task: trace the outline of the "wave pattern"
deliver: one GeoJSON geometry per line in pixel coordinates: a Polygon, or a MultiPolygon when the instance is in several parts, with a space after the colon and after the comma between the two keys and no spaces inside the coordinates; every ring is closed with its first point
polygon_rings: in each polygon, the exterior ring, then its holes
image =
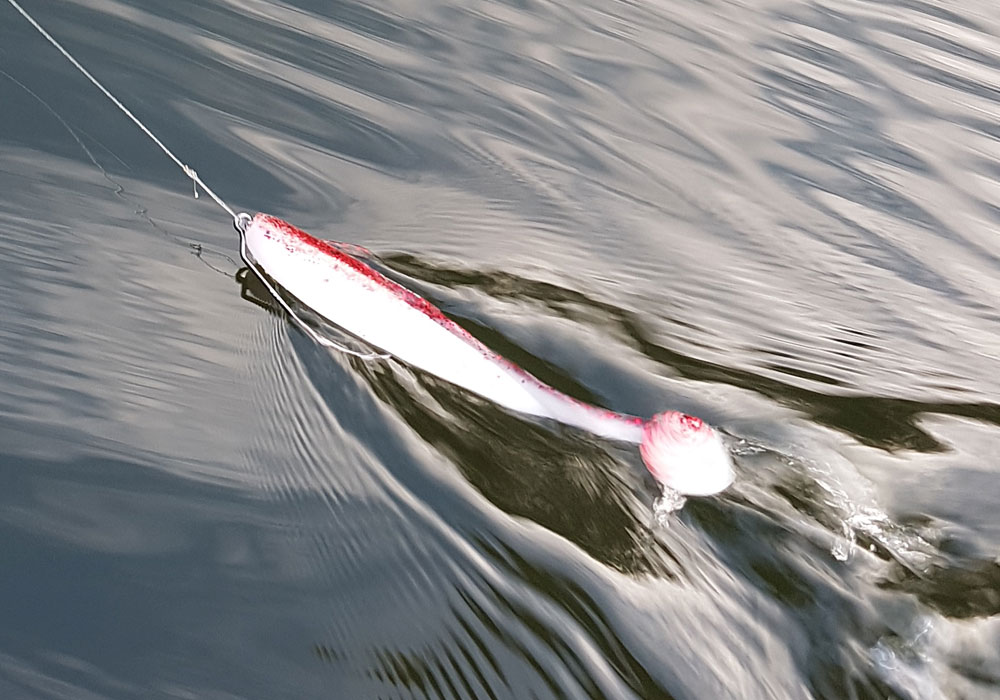
{"type": "Polygon", "coordinates": [[[235,241],[225,217],[192,198],[183,177],[11,11],[0,8],[1,70],[0,131],[0,538],[11,585],[0,587],[0,687],[5,697],[396,697],[401,698],[1000,697],[997,585],[1000,394],[1000,237],[1000,18],[991,2],[780,0],[759,3],[520,0],[338,2],[246,0],[76,0],[29,9],[234,206],[281,215],[317,235],[371,247],[385,271],[433,300],[474,335],[564,392],[613,409],[647,415],[668,407],[694,412],[723,428],[739,466],[737,485],[722,497],[692,502],[664,528],[652,516],[653,486],[633,451],[506,412],[396,363],[365,363],[316,348],[238,268],[235,241]]]}

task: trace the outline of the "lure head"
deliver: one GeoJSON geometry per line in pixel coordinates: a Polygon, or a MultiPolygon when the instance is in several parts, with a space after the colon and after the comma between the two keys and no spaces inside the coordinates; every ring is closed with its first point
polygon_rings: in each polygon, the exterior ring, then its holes
{"type": "Polygon", "coordinates": [[[644,424],[640,450],[644,462],[651,473],[658,482],[682,494],[692,496],[705,496],[721,492],[733,482],[734,474],[731,458],[718,433],[699,418],[675,411],[667,411],[654,416],[644,424]]]}

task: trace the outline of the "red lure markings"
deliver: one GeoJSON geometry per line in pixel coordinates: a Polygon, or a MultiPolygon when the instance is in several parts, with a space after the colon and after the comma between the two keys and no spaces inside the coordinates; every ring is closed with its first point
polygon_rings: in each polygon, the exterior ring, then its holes
{"type": "Polygon", "coordinates": [[[700,432],[707,426],[700,418],[686,414],[682,414],[680,421],[682,423],[683,427],[694,432],[700,432]]]}
{"type": "MultiPolygon", "coordinates": [[[[276,217],[264,214],[258,214],[262,221],[270,227],[277,229],[289,239],[330,257],[348,266],[378,285],[383,287],[450,330],[461,335],[469,335],[465,331],[426,300],[386,277],[363,262],[343,252],[332,245],[276,217]]],[[[290,246],[286,246],[291,253],[296,251],[290,246]]],[[[265,236],[272,238],[268,230],[265,236]]]]}
{"type": "Polygon", "coordinates": [[[695,435],[711,433],[712,429],[698,417],[676,411],[658,414],[648,421],[649,426],[677,434],[690,434],[695,435]]]}
{"type": "MultiPolygon", "coordinates": [[[[464,340],[478,350],[488,359],[503,366],[521,377],[522,384],[526,381],[547,392],[574,403],[604,417],[617,419],[635,425],[643,425],[644,419],[593,406],[562,393],[539,380],[525,370],[492,351],[427,300],[383,275],[362,261],[338,249],[334,246],[274,216],[260,213],[255,217],[265,224],[265,237],[285,243],[286,249],[292,253],[299,252],[293,243],[334,259],[360,274],[376,285],[380,286],[464,340]],[[280,240],[270,232],[273,227],[285,238],[280,240]]],[[[696,430],[701,428],[701,420],[690,417],[699,424],[690,426],[696,430]]]]}

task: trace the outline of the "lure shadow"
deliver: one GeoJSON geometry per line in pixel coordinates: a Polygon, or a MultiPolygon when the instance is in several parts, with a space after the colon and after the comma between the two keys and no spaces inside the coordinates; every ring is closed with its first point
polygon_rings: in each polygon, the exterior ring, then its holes
{"type": "MultiPolygon", "coordinates": [[[[511,515],[529,519],[577,544],[594,558],[625,573],[670,574],[660,547],[654,546],[647,525],[650,520],[649,506],[655,493],[652,482],[636,458],[624,462],[608,452],[619,449],[613,444],[549,421],[531,419],[511,413],[479,397],[418,370],[383,361],[369,362],[348,358],[355,370],[367,381],[373,393],[396,412],[420,438],[451,460],[469,483],[498,508],[511,515]],[[426,395],[422,399],[399,380],[398,371],[410,372],[426,395]]],[[[236,275],[243,299],[273,313],[285,314],[253,273],[244,268],[236,275]]],[[[484,335],[479,326],[452,314],[452,318],[476,336],[489,335],[485,342],[501,336],[494,331],[484,335]]],[[[528,357],[529,372],[547,364],[519,348],[519,358],[528,357]]],[[[313,316],[310,320],[322,334],[337,331],[313,316]]],[[[622,456],[634,453],[634,447],[621,447],[622,456]]],[[[585,389],[573,391],[579,397],[590,398],[585,389]]],[[[500,345],[514,345],[507,338],[500,345]]]]}

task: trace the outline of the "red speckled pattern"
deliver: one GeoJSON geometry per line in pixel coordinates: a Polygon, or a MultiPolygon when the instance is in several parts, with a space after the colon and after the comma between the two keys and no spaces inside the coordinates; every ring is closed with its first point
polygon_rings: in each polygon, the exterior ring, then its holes
{"type": "Polygon", "coordinates": [[[450,330],[477,343],[474,338],[442,313],[439,309],[423,298],[381,274],[362,261],[276,217],[261,213],[254,218],[264,226],[266,237],[276,239],[272,232],[280,234],[280,240],[290,252],[300,252],[304,249],[333,258],[349,267],[425,314],[450,330]]]}
{"type": "MultiPolygon", "coordinates": [[[[621,421],[638,426],[644,423],[643,419],[592,406],[568,396],[545,384],[526,371],[491,350],[449,318],[443,312],[428,301],[410,290],[389,279],[362,261],[276,217],[258,212],[253,222],[262,227],[267,238],[281,242],[291,253],[321,255],[348,266],[374,284],[381,287],[475,347],[490,361],[521,377],[522,381],[527,382],[557,398],[584,408],[594,415],[610,420],[621,421]]],[[[698,418],[688,417],[696,422],[698,418]]]]}
{"type": "Polygon", "coordinates": [[[646,431],[657,436],[657,439],[667,439],[675,441],[686,441],[699,440],[712,436],[713,432],[712,428],[698,417],[675,411],[666,411],[655,416],[647,422],[646,431]]]}
{"type": "Polygon", "coordinates": [[[706,428],[707,426],[700,418],[686,414],[681,414],[679,421],[682,426],[687,430],[694,432],[699,432],[706,428]]]}

